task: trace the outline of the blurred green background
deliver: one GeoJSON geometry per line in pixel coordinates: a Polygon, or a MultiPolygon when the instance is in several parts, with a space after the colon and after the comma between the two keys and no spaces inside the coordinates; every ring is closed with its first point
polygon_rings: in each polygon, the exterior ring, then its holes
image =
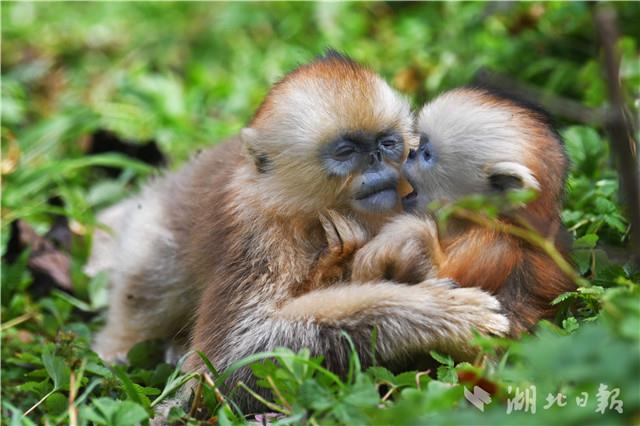
{"type": "MultiPolygon", "coordinates": [[[[172,164],[180,163],[197,147],[211,144],[238,131],[246,123],[271,85],[296,65],[308,61],[328,47],[338,48],[381,73],[398,89],[413,99],[415,108],[446,89],[470,83],[479,71],[485,69],[538,88],[542,94],[559,95],[596,109],[606,104],[607,94],[598,61],[599,51],[591,13],[592,4],[578,2],[520,3],[97,3],[19,3],[2,4],[2,131],[4,170],[33,170],[55,160],[80,156],[91,150],[91,136],[101,129],[135,145],[154,140],[172,164]]],[[[631,3],[616,3],[622,35],[619,46],[623,54],[621,74],[630,106],[636,108],[640,78],[637,48],[640,37],[638,5],[631,3]]],[[[59,183],[50,181],[47,190],[4,196],[3,216],[9,220],[26,216],[37,217],[45,199],[60,191],[59,183]]],[[[117,191],[113,186],[87,198],[82,189],[67,185],[78,193],[74,202],[65,203],[66,215],[90,221],[81,211],[112,201],[117,191]],[[74,212],[68,210],[84,201],[74,212]]],[[[557,115],[561,125],[598,123],[577,123],[557,115]]]]}
{"type": "MultiPolygon", "coordinates": [[[[601,55],[593,14],[595,2],[297,3],[2,2],[2,361],[3,423],[29,423],[20,415],[36,405],[29,417],[37,422],[68,423],[69,372],[85,372],[81,385],[80,422],[112,424],[120,413],[142,422],[150,413],[149,398],[159,393],[170,370],[166,364],[135,363],[119,375],[105,368],[88,347],[91,333],[103,319],[98,312],[105,305],[104,279],[89,280],[82,272],[97,211],[129,194],[162,163],[175,168],[197,149],[236,133],[248,120],[272,84],[296,66],[333,47],[370,66],[411,99],[415,108],[444,90],[475,82],[479,75],[491,76],[500,84],[526,87],[554,114],[572,162],[563,219],[576,240],[573,256],[577,268],[589,284],[565,298],[554,336],[511,348],[524,362],[511,364],[510,378],[552,380],[557,389],[596,389],[599,380],[616,377],[628,398],[624,416],[589,417],[594,412],[562,411],[565,422],[602,422],[628,424],[638,421],[640,401],[637,385],[640,318],[637,269],[629,263],[629,227],[619,193],[618,174],[611,159],[608,137],[597,113],[606,106],[608,97],[600,63],[601,55]],[[527,367],[540,358],[527,359],[527,353],[546,359],[563,358],[563,364],[539,362],[534,372],[527,367]],[[33,261],[38,249],[50,256],[45,263],[33,261]],[[576,363],[578,370],[566,372],[565,363],[576,363]],[[614,342],[603,347],[593,339],[614,342]],[[144,398],[130,393],[140,388],[144,398]],[[559,109],[558,99],[570,105],[559,109]],[[558,340],[557,334],[575,333],[558,340]],[[96,404],[94,397],[110,399],[96,404]]],[[[375,418],[399,419],[414,424],[432,412],[446,411],[461,400],[461,392],[446,393],[437,384],[407,397],[391,398],[396,408],[379,414],[374,396],[372,407],[355,409],[353,418],[337,417],[330,409],[302,405],[305,414],[319,422],[346,423],[375,418]]],[[[621,61],[620,78],[630,116],[637,117],[640,93],[640,9],[638,3],[610,3],[618,15],[621,61]]],[[[509,424],[514,418],[501,418],[494,413],[487,421],[509,424]]],[[[506,387],[506,375],[491,379],[506,387]]],[[[455,374],[438,379],[456,383],[455,374]]],[[[457,422],[471,421],[463,411],[457,422]]],[[[534,417],[538,424],[547,417],[534,417]]]]}

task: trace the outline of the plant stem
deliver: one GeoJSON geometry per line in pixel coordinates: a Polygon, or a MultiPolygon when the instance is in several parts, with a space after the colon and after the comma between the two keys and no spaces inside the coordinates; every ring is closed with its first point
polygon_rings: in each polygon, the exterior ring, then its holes
{"type": "Polygon", "coordinates": [[[586,286],[590,283],[580,276],[571,265],[558,250],[553,241],[543,237],[534,231],[521,227],[491,219],[483,215],[461,208],[455,208],[454,215],[460,218],[465,219],[484,227],[500,232],[515,236],[543,250],[556,264],[561,270],[579,286],[586,286]]]}

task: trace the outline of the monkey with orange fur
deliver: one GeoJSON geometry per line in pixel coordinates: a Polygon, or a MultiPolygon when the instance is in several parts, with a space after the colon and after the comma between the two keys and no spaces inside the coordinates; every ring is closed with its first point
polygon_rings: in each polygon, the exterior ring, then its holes
{"type": "Polygon", "coordinates": [[[463,287],[476,286],[496,295],[510,320],[512,336],[531,329],[540,319],[551,317],[554,313],[551,301],[564,292],[573,290],[576,286],[545,253],[520,238],[455,217],[448,221],[444,230],[440,230],[427,213],[427,204],[434,200],[451,202],[471,194],[500,195],[511,189],[530,188],[537,191],[537,198],[523,207],[502,212],[497,219],[502,224],[515,224],[522,220],[540,234],[553,240],[566,258],[566,233],[560,221],[561,203],[567,169],[567,159],[560,139],[544,112],[506,97],[480,89],[458,89],[444,94],[425,106],[417,116],[417,129],[420,135],[420,147],[411,151],[403,168],[403,174],[415,190],[403,199],[405,210],[413,213],[396,217],[371,241],[356,253],[352,275],[353,282],[388,279],[406,283],[420,282],[428,278],[450,278],[463,287]]]}

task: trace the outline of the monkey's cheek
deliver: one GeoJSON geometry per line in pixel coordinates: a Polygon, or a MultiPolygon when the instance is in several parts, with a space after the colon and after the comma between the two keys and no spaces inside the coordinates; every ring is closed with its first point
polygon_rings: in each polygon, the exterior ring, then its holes
{"type": "Polygon", "coordinates": [[[366,197],[352,200],[353,209],[366,213],[382,214],[391,212],[398,205],[399,197],[395,189],[386,189],[372,194],[366,197]]]}

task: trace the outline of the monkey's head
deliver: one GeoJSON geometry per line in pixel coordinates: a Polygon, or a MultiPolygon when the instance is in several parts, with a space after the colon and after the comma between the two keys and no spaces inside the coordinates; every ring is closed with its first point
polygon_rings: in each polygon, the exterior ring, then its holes
{"type": "Polygon", "coordinates": [[[417,117],[417,130],[420,136],[419,148],[410,151],[402,172],[416,190],[403,199],[404,209],[423,211],[431,200],[454,201],[461,197],[473,194],[496,194],[510,189],[531,188],[539,191],[538,198],[529,205],[528,209],[537,209],[539,213],[559,208],[563,191],[567,165],[567,160],[560,137],[553,128],[544,112],[515,100],[480,89],[465,88],[446,92],[422,108],[417,117]]]}
{"type": "Polygon", "coordinates": [[[284,212],[307,213],[314,214],[326,208],[378,216],[389,214],[401,207],[397,189],[401,165],[406,157],[409,142],[417,145],[417,139],[412,130],[412,117],[408,103],[374,72],[335,52],[329,51],[326,55],[296,69],[273,87],[258,110],[248,128],[243,129],[241,136],[252,164],[252,182],[257,192],[264,195],[263,202],[284,212]]]}

